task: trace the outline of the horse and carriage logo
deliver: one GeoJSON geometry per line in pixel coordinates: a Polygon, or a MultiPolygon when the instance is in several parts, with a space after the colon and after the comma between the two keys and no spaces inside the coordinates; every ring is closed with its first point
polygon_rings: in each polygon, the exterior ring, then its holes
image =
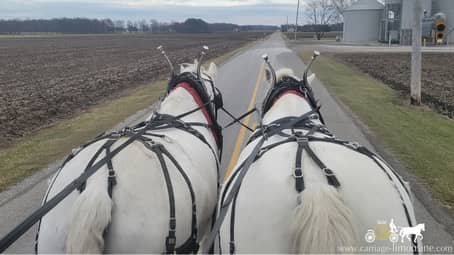
{"type": "Polygon", "coordinates": [[[391,219],[388,225],[386,222],[378,222],[377,226],[373,229],[369,229],[365,235],[366,242],[371,243],[375,242],[377,240],[388,240],[393,243],[401,242],[402,243],[406,240],[416,243],[418,240],[422,240],[423,238],[422,232],[425,231],[425,225],[424,223],[411,227],[400,227],[396,226],[393,219],[391,219]]]}

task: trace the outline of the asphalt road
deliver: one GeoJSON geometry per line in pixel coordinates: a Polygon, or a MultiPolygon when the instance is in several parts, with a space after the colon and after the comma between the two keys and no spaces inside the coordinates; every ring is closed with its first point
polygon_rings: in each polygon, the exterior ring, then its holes
{"type": "MultiPolygon", "coordinates": [[[[238,116],[256,105],[259,107],[266,93],[268,85],[263,78],[264,66],[260,55],[267,53],[275,68],[288,67],[300,74],[304,69],[304,65],[294,52],[287,48],[282,38],[276,33],[233,57],[219,68],[219,72],[215,84],[222,91],[225,107],[238,116]]],[[[8,191],[0,194],[0,236],[2,236],[40,205],[50,175],[55,169],[59,162],[51,165],[46,169],[25,180],[8,191]]],[[[318,80],[312,85],[316,96],[322,104],[322,113],[329,129],[340,138],[355,141],[375,150],[360,127],[356,125],[350,114],[343,109],[318,80]]],[[[446,232],[444,226],[436,221],[416,198],[415,205],[418,222],[427,224],[424,234],[424,244],[440,247],[449,246],[454,246],[453,237],[446,232]]],[[[245,141],[249,135],[249,131],[236,125],[224,131],[224,147],[222,167],[224,173],[230,171],[238,156],[245,141]]],[[[8,250],[9,253],[29,253],[33,251],[35,229],[31,229],[8,250]]],[[[120,126],[145,118],[150,109],[147,109],[120,124],[120,126]]],[[[244,120],[248,125],[253,126],[258,122],[256,116],[252,115],[244,120]]],[[[225,114],[220,113],[220,123],[227,124],[230,120],[225,114]]]]}

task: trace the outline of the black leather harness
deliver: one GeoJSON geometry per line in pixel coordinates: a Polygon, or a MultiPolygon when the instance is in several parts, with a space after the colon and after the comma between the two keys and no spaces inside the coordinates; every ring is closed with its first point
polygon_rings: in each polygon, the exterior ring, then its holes
{"type": "MultiPolygon", "coordinates": [[[[153,133],[160,130],[175,128],[186,132],[194,136],[208,146],[216,160],[218,179],[218,194],[219,192],[219,160],[222,150],[222,136],[221,129],[217,122],[217,110],[222,107],[222,97],[210,80],[213,91],[214,99],[211,99],[202,81],[193,73],[184,73],[174,78],[169,84],[168,92],[174,89],[176,85],[182,82],[186,82],[198,92],[203,102],[201,106],[177,116],[155,113],[149,121],[140,123],[132,128],[126,128],[119,132],[113,132],[109,134],[103,134],[84,145],[66,158],[53,180],[41,207],[0,240],[0,251],[1,253],[38,221],[59,203],[76,189],[83,193],[87,179],[100,169],[103,165],[107,165],[108,171],[108,194],[112,197],[115,185],[117,181],[112,161],[115,156],[133,142],[140,142],[146,148],[155,153],[160,163],[166,184],[168,194],[170,211],[169,216],[169,227],[165,245],[167,253],[196,253],[199,248],[198,240],[197,211],[194,189],[189,178],[181,166],[173,156],[157,138],[166,139],[166,135],[153,133]],[[180,247],[176,247],[176,235],[175,198],[167,164],[165,158],[169,159],[181,175],[188,187],[191,198],[192,216],[190,236],[180,247]],[[48,200],[48,196],[53,184],[65,165],[86,147],[102,140],[106,141],[96,152],[88,163],[83,173],[52,198],[48,200]],[[212,125],[204,123],[190,122],[183,122],[182,118],[204,108],[206,108],[212,119],[212,125]],[[213,148],[204,136],[195,127],[211,129],[216,137],[218,149],[213,148]],[[128,139],[112,150],[112,146],[122,138],[128,139]],[[98,160],[99,156],[105,150],[105,156],[98,160]]],[[[36,237],[35,252],[38,251],[38,231],[36,237]]]]}
{"type": "MultiPolygon", "coordinates": [[[[293,175],[295,180],[295,189],[298,194],[305,190],[304,177],[302,170],[303,151],[305,151],[321,170],[325,176],[328,184],[338,189],[341,188],[341,184],[337,178],[334,171],[321,160],[313,150],[309,144],[313,142],[323,142],[337,144],[343,146],[360,153],[372,159],[386,174],[391,182],[393,182],[392,174],[397,178],[404,188],[407,194],[410,195],[400,176],[389,166],[388,167],[392,172],[391,174],[385,169],[383,161],[375,154],[363,146],[347,141],[337,139],[327,130],[325,126],[313,121],[317,119],[323,120],[322,118],[310,87],[292,78],[288,77],[268,93],[263,106],[263,115],[270,109],[275,98],[290,89],[297,89],[301,92],[308,98],[313,110],[303,115],[296,117],[285,117],[274,121],[266,125],[260,125],[249,139],[248,144],[258,139],[249,156],[244,159],[229,179],[225,186],[224,191],[221,197],[219,215],[211,233],[207,236],[207,244],[213,244],[230,207],[231,210],[230,215],[230,232],[229,253],[234,254],[236,250],[235,243],[235,225],[236,201],[243,181],[252,164],[256,161],[264,154],[276,147],[284,144],[296,142],[297,146],[295,161],[295,167],[293,175]],[[267,139],[274,136],[280,136],[285,139],[269,145],[263,146],[267,139]],[[318,132],[319,136],[315,136],[318,132]]],[[[407,206],[404,201],[403,197],[396,185],[394,186],[400,197],[409,225],[413,226],[407,206]]]]}
{"type": "Polygon", "coordinates": [[[307,82],[304,79],[299,81],[292,77],[286,76],[281,79],[276,85],[269,90],[264,100],[262,107],[262,118],[267,111],[271,108],[274,103],[274,100],[284,93],[290,90],[296,91],[302,94],[308,101],[312,109],[316,109],[321,122],[324,124],[323,118],[319,111],[318,101],[316,100],[312,89],[310,85],[305,83],[307,82]]]}
{"type": "Polygon", "coordinates": [[[168,93],[174,89],[178,84],[185,82],[191,85],[192,88],[196,90],[209,114],[212,121],[212,125],[211,129],[215,135],[216,141],[219,148],[223,148],[223,144],[222,129],[217,122],[217,114],[219,109],[223,109],[223,102],[222,95],[219,91],[214,85],[212,79],[207,79],[199,78],[193,73],[186,72],[172,78],[172,79],[169,83],[167,91],[168,93]],[[211,88],[214,99],[211,99],[206,87],[203,83],[204,81],[210,83],[211,88]]]}
{"type": "MultiPolygon", "coordinates": [[[[150,131],[157,131],[170,128],[176,128],[189,133],[197,138],[202,142],[209,147],[214,157],[218,157],[216,152],[202,134],[191,126],[202,126],[210,128],[203,123],[192,123],[184,122],[170,115],[159,114],[155,114],[153,118],[148,122],[141,123],[132,129],[126,129],[118,133],[112,133],[106,136],[102,136],[94,141],[106,140],[106,142],[100,147],[87,164],[85,171],[90,169],[99,157],[102,151],[106,151],[106,164],[108,168],[108,192],[110,197],[112,197],[112,191],[116,181],[115,171],[113,170],[112,155],[110,150],[111,146],[121,138],[128,137],[132,137],[142,130],[147,130],[134,139],[143,144],[145,148],[155,153],[159,161],[164,177],[168,194],[170,211],[169,214],[169,227],[168,234],[166,238],[166,253],[197,253],[199,246],[197,238],[198,238],[197,210],[194,190],[191,181],[181,166],[171,153],[167,150],[163,144],[156,141],[150,137],[166,139],[165,135],[153,133],[150,131]],[[183,178],[190,192],[192,209],[191,233],[188,239],[180,246],[176,248],[176,237],[175,233],[176,229],[175,199],[172,182],[170,178],[168,167],[165,158],[169,159],[176,168],[183,178]]],[[[77,189],[82,193],[86,186],[85,182],[77,189]]],[[[219,164],[217,161],[217,172],[219,176],[219,164]]]]}

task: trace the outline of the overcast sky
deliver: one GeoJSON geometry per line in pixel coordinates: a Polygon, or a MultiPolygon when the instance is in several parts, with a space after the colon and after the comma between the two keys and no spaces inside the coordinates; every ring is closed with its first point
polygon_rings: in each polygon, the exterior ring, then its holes
{"type": "Polygon", "coordinates": [[[145,19],[154,19],[167,22],[174,21],[182,21],[189,17],[201,18],[209,22],[224,22],[240,24],[256,24],[279,25],[285,23],[287,15],[291,23],[295,22],[297,0],[0,0],[0,19],[22,18],[20,19],[34,18],[76,17],[97,18],[126,19],[134,20],[145,19]]]}

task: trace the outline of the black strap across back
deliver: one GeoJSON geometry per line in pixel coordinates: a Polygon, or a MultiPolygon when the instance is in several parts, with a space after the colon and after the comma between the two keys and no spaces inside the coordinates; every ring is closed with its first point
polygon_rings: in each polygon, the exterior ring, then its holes
{"type": "MultiPolygon", "coordinates": [[[[249,156],[244,159],[234,171],[225,186],[224,191],[221,197],[219,214],[213,228],[207,239],[207,244],[213,244],[216,238],[219,234],[220,228],[230,208],[230,230],[229,253],[234,254],[236,250],[235,243],[235,224],[236,204],[237,198],[240,192],[241,185],[251,166],[255,162],[265,153],[283,144],[292,143],[297,143],[297,147],[295,159],[295,167],[293,175],[295,182],[295,190],[297,194],[303,192],[305,188],[304,177],[302,169],[303,151],[305,151],[311,160],[313,160],[326,177],[327,183],[337,189],[341,189],[341,184],[336,176],[334,171],[321,160],[310,146],[311,142],[324,142],[336,144],[343,146],[360,153],[372,159],[386,174],[391,182],[393,180],[378,156],[366,148],[355,143],[337,139],[332,135],[324,125],[323,119],[320,112],[312,92],[312,89],[307,85],[290,77],[286,77],[274,88],[269,91],[264,102],[262,110],[262,117],[270,109],[276,97],[289,90],[297,90],[308,99],[313,109],[309,112],[300,116],[294,117],[294,116],[278,119],[266,125],[260,125],[249,139],[247,145],[258,139],[249,156]],[[280,136],[284,138],[283,140],[264,146],[265,141],[272,136],[280,136]],[[313,120],[320,120],[321,124],[313,120]]],[[[400,191],[396,188],[402,202],[403,207],[407,217],[408,225],[413,226],[412,221],[409,215],[407,206],[400,191]]],[[[410,194],[400,176],[389,166],[388,167],[403,186],[408,195],[410,194]]],[[[417,248],[417,244],[413,243],[412,245],[417,248]]]]}
{"type": "MultiPolygon", "coordinates": [[[[176,85],[182,82],[188,83],[192,88],[196,90],[204,104],[192,110],[177,116],[155,113],[149,121],[142,122],[132,128],[126,128],[119,132],[113,132],[109,134],[102,134],[93,140],[82,146],[78,150],[67,157],[58,171],[54,181],[65,165],[81,151],[90,145],[100,141],[105,140],[104,144],[98,149],[88,163],[83,173],[52,198],[48,200],[47,193],[42,206],[4,237],[0,242],[0,252],[2,252],[37,222],[60,202],[75,190],[84,191],[87,179],[100,169],[103,165],[107,165],[108,173],[108,193],[111,198],[114,194],[114,187],[117,182],[114,167],[112,160],[115,156],[133,142],[140,142],[157,156],[161,166],[166,184],[169,201],[169,227],[165,245],[165,253],[195,253],[199,250],[198,237],[197,210],[194,189],[188,176],[172,154],[161,143],[152,137],[166,139],[166,135],[154,133],[160,130],[175,128],[186,132],[196,137],[203,143],[208,146],[216,160],[218,179],[217,189],[219,194],[219,158],[222,151],[222,130],[217,121],[217,110],[223,107],[221,95],[210,80],[211,85],[214,99],[211,99],[202,80],[193,73],[184,73],[173,78],[169,84],[168,92],[174,89],[176,85]],[[184,180],[190,193],[192,215],[190,236],[180,247],[176,247],[176,232],[177,221],[175,213],[175,198],[166,158],[174,165],[184,180]],[[210,115],[213,124],[182,121],[182,118],[204,108],[210,115]],[[213,148],[204,136],[194,127],[203,127],[212,130],[217,142],[218,149],[213,148]],[[113,145],[118,142],[122,137],[127,139],[112,150],[113,145]],[[99,157],[104,150],[106,156],[99,157]]],[[[38,249],[38,243],[39,229],[36,236],[35,253],[38,249]]]]}

